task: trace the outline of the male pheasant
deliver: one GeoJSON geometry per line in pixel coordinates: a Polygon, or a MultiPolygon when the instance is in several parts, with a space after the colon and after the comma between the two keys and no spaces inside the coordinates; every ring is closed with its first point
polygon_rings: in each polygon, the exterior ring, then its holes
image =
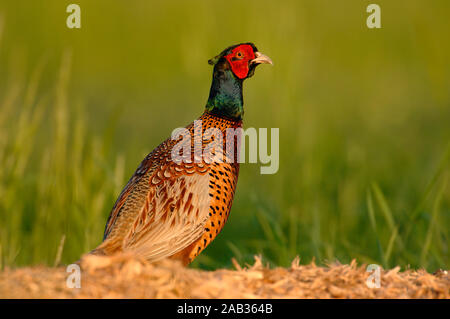
{"type": "Polygon", "coordinates": [[[237,182],[239,170],[238,154],[239,144],[235,139],[227,139],[227,133],[240,134],[241,130],[231,131],[242,127],[243,105],[242,86],[245,79],[252,76],[257,65],[263,63],[273,64],[270,58],[260,53],[253,43],[242,43],[229,47],[208,62],[214,66],[212,84],[205,110],[198,120],[185,127],[189,133],[188,150],[194,151],[183,155],[183,162],[174,158],[174,148],[181,143],[180,139],[169,138],[152,151],[142,162],[121,193],[112,210],[106,224],[103,241],[91,254],[110,255],[120,252],[130,252],[153,262],[167,257],[179,259],[187,266],[217,235],[222,229],[229,215],[237,182]],[[211,141],[215,141],[217,146],[209,159],[199,156],[198,149],[203,153],[211,141]],[[212,129],[223,134],[223,138],[205,136],[212,129]],[[224,151],[231,146],[232,152],[224,151]]]}

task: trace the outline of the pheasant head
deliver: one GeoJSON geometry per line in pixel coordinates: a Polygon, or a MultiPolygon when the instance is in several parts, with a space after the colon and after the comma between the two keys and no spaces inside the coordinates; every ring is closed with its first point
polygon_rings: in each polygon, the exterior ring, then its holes
{"type": "Polygon", "coordinates": [[[244,113],[243,106],[242,85],[244,80],[252,76],[257,66],[261,64],[273,64],[271,59],[267,56],[259,52],[253,43],[241,43],[227,48],[218,55],[208,61],[209,64],[214,65],[213,78],[208,101],[206,106],[206,110],[213,114],[236,119],[241,119],[244,113]]]}

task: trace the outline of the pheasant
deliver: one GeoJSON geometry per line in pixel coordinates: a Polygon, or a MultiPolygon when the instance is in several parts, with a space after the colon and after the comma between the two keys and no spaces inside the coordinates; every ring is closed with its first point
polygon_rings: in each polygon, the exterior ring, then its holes
{"type": "Polygon", "coordinates": [[[222,229],[228,218],[232,204],[239,172],[239,135],[242,131],[243,101],[242,88],[244,80],[252,76],[257,65],[264,63],[272,64],[271,59],[259,52],[253,43],[242,43],[227,48],[207,63],[214,66],[212,83],[208,100],[203,114],[195,121],[185,128],[190,138],[186,144],[191,153],[183,154],[183,162],[173,157],[174,150],[181,139],[169,138],[147,155],[120,194],[110,214],[106,224],[103,241],[91,254],[111,255],[121,252],[130,252],[152,262],[165,258],[179,259],[186,265],[193,261],[215,238],[222,229]],[[211,141],[215,141],[216,147],[209,158],[198,157],[198,149],[204,152],[211,141]],[[223,134],[222,140],[216,137],[204,138],[209,128],[223,134]],[[233,131],[237,138],[229,139],[225,137],[233,131]],[[228,147],[232,147],[232,151],[228,152],[228,147]]]}

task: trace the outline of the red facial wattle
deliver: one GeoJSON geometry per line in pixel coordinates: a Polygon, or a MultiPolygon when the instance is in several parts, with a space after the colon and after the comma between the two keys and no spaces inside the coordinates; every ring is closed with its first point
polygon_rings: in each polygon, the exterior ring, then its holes
{"type": "Polygon", "coordinates": [[[230,65],[233,72],[238,78],[243,79],[247,77],[249,70],[249,61],[255,59],[255,55],[251,46],[247,44],[243,44],[233,49],[231,53],[225,56],[230,65]]]}

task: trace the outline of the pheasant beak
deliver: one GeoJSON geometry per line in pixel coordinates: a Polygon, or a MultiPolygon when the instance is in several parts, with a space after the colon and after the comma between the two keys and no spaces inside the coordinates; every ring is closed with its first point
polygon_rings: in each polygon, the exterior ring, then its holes
{"type": "Polygon", "coordinates": [[[250,64],[269,64],[273,65],[273,63],[271,59],[267,56],[259,52],[255,52],[255,54],[256,58],[250,61],[250,64]]]}

